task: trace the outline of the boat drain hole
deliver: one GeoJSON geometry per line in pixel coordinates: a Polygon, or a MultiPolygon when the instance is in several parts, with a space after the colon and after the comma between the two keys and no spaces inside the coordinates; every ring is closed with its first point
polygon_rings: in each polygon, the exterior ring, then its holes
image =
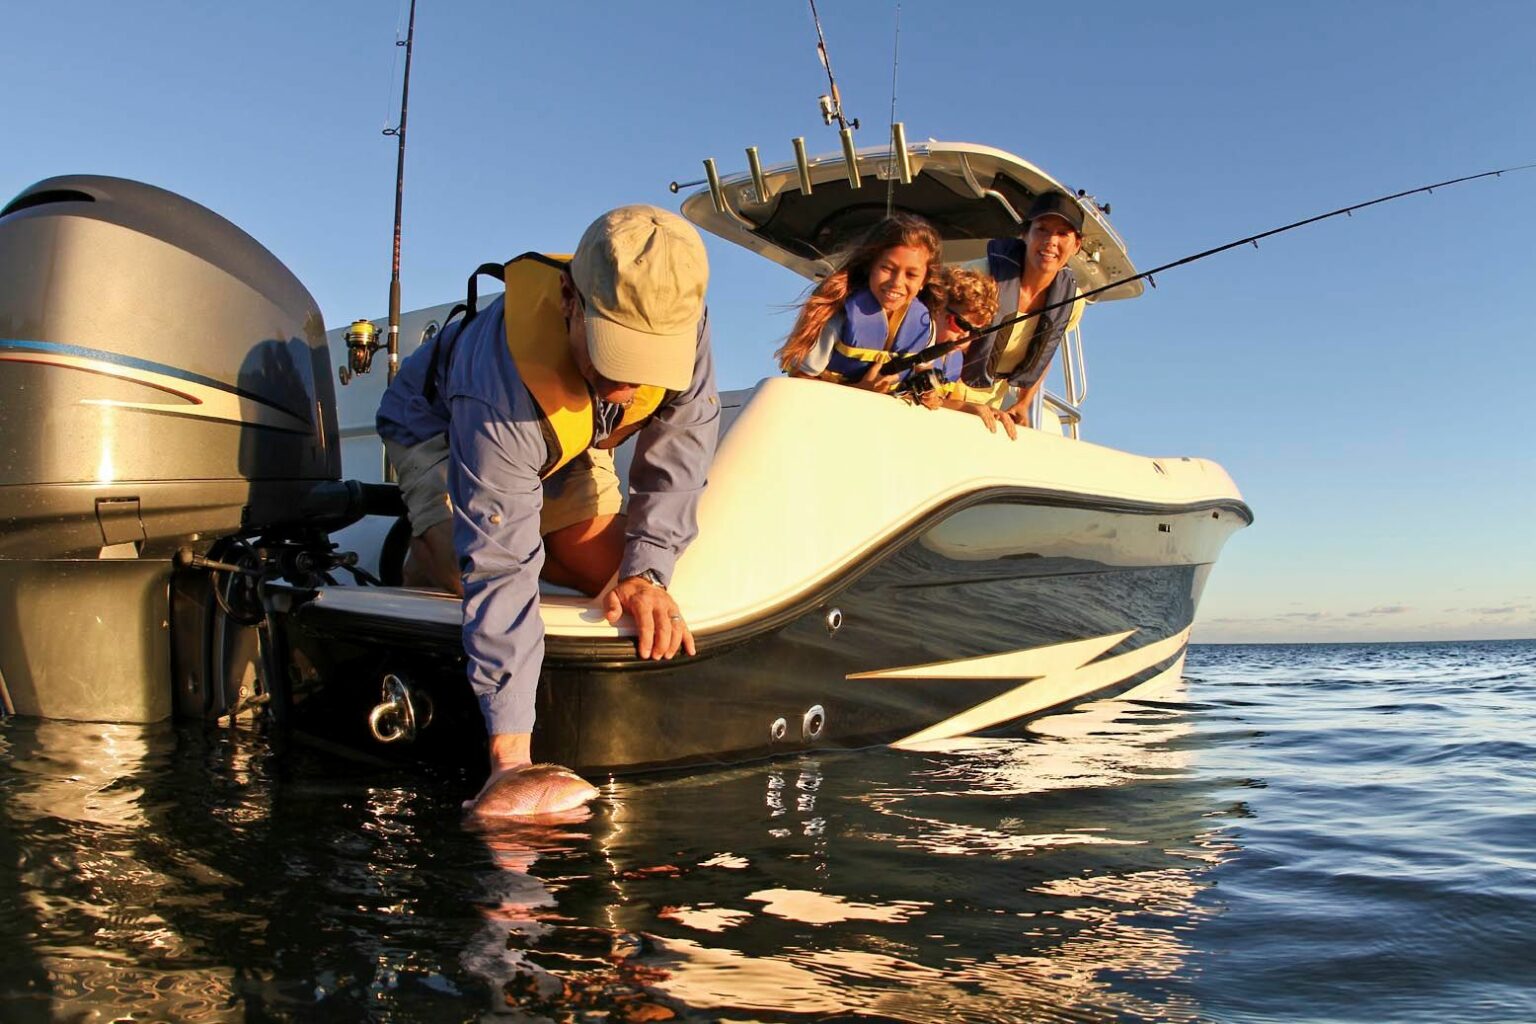
{"type": "Polygon", "coordinates": [[[783,740],[787,733],[787,722],[783,717],[774,720],[770,728],[770,733],[772,741],[777,742],[783,740]]]}
{"type": "Polygon", "coordinates": [[[802,737],[808,741],[813,741],[819,738],[825,728],[826,716],[823,707],[816,704],[806,711],[802,723],[802,737]]]}
{"type": "Polygon", "coordinates": [[[840,609],[834,607],[827,612],[825,622],[829,635],[834,635],[839,631],[843,624],[843,614],[840,609]]]}

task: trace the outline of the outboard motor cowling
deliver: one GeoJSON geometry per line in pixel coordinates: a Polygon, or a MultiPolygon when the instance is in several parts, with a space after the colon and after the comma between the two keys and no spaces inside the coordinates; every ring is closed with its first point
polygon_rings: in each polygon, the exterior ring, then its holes
{"type": "Polygon", "coordinates": [[[10,711],[53,717],[145,721],[166,717],[171,710],[169,597],[172,555],[183,546],[204,554],[217,538],[298,522],[313,492],[341,476],[332,373],[321,314],[309,293],[285,266],[250,236],[209,210],[163,189],[114,177],[66,176],[39,182],[0,209],[0,527],[0,699],[10,711]]]}

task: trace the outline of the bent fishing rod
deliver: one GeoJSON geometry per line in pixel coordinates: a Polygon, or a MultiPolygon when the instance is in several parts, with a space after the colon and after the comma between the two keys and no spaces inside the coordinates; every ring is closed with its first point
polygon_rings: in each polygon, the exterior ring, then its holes
{"type": "Polygon", "coordinates": [[[939,343],[914,353],[894,358],[881,365],[880,376],[888,376],[904,372],[918,365],[942,358],[961,347],[995,332],[1040,316],[1046,312],[1071,305],[1080,300],[1086,300],[1109,290],[1144,279],[1155,285],[1154,275],[1248,244],[1257,248],[1259,241],[1288,231],[1341,215],[1350,215],[1354,211],[1423,192],[1432,193],[1434,189],[1488,177],[1492,177],[1536,167],[1536,164],[1525,164],[1461,177],[1384,196],[1314,216],[1227,243],[1174,261],[1130,277],[1117,280],[1067,299],[1046,305],[1038,310],[1020,313],[983,328],[972,328],[966,336],[947,342],[939,343]]]}

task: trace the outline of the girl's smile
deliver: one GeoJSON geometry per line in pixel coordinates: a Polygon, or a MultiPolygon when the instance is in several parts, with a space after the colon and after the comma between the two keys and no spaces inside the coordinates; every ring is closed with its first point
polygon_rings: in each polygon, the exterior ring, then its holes
{"type": "Polygon", "coordinates": [[[924,285],[931,255],[927,250],[918,247],[897,245],[883,251],[870,269],[869,288],[887,313],[896,312],[908,304],[917,295],[924,285]]]}

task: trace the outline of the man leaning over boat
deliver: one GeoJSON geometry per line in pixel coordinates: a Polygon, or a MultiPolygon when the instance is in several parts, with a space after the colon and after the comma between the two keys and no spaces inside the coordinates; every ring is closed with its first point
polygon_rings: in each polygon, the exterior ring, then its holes
{"type": "Polygon", "coordinates": [[[1027,426],[1046,373],[1063,337],[1080,320],[1083,306],[1075,275],[1067,264],[1083,245],[1084,210],[1076,199],[1058,190],[1040,194],[1029,208],[1021,238],[993,240],[988,246],[985,270],[998,282],[999,301],[995,323],[1022,313],[1039,312],[1039,315],[995,332],[968,346],[960,379],[969,390],[959,397],[984,405],[1001,406],[1009,387],[1019,389],[1015,403],[997,415],[1012,437],[1015,424],[1027,426]]]}
{"type": "Polygon", "coordinates": [[[412,554],[462,589],[468,674],[490,734],[490,777],[467,809],[482,815],[557,813],[589,800],[595,791],[572,773],[531,765],[530,743],[544,646],[538,583],[540,574],[594,594],[617,572],[617,582],[601,594],[607,620],[633,617],[640,658],[663,659],[694,651],[693,637],[666,587],[677,558],[696,534],[696,509],[717,440],[719,410],[704,302],[708,271],[702,240],[688,222],[655,206],[626,206],[609,212],[589,226],[570,261],[530,253],[504,265],[505,296],[449,325],[404,363],[381,404],[377,425],[398,471],[416,535],[412,554]],[[617,516],[617,488],[608,449],[636,434],[628,517],[617,516]],[[449,529],[457,573],[442,562],[449,529]]]}

